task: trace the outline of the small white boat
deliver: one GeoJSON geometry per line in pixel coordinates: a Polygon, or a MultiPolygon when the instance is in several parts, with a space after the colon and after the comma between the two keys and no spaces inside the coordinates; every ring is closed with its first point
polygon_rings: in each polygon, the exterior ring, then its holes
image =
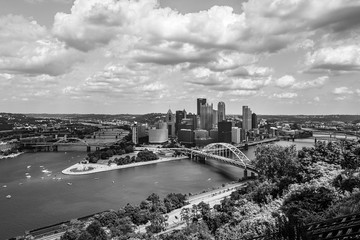
{"type": "Polygon", "coordinates": [[[31,176],[29,175],[27,175],[26,178],[31,178],[31,176]]]}
{"type": "Polygon", "coordinates": [[[11,195],[7,195],[6,198],[10,199],[11,197],[11,195]]]}
{"type": "Polygon", "coordinates": [[[31,165],[29,165],[28,167],[27,165],[27,169],[31,168],[31,165]]]}
{"type": "Polygon", "coordinates": [[[70,182],[66,183],[71,186],[73,184],[70,182]]]}
{"type": "Polygon", "coordinates": [[[6,188],[7,186],[8,185],[3,185],[3,188],[6,188]]]}

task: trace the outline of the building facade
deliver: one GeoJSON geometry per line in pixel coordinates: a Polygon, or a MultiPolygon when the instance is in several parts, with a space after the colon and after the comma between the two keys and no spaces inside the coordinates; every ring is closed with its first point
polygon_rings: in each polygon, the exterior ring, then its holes
{"type": "Polygon", "coordinates": [[[218,105],[218,122],[224,121],[226,120],[225,113],[225,103],[223,102],[219,102],[218,105]]]}
{"type": "Polygon", "coordinates": [[[252,113],[252,129],[254,129],[258,128],[257,119],[257,115],[254,113],[252,113]]]}
{"type": "Polygon", "coordinates": [[[200,116],[200,108],[201,106],[206,104],[206,99],[204,98],[198,98],[197,101],[197,115],[200,116]]]}
{"type": "Polygon", "coordinates": [[[218,123],[218,142],[231,143],[232,139],[232,122],[223,121],[218,123]]]}
{"type": "Polygon", "coordinates": [[[243,119],[242,123],[242,127],[245,131],[249,131],[251,129],[252,125],[252,114],[251,109],[247,106],[243,106],[242,109],[242,119],[243,119]]]}
{"type": "Polygon", "coordinates": [[[175,137],[175,125],[176,121],[175,116],[170,109],[169,109],[166,116],[166,120],[168,132],[168,137],[173,138],[175,137]]]}

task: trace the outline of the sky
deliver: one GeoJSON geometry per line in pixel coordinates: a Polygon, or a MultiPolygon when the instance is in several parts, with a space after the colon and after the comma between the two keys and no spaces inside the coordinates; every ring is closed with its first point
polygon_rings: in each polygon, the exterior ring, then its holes
{"type": "Polygon", "coordinates": [[[217,108],[218,101],[226,102],[226,114],[240,114],[245,104],[258,114],[360,114],[360,0],[159,0],[0,0],[0,112],[33,113],[95,113],[108,114],[166,112],[169,108],[173,111],[185,109],[189,112],[196,112],[196,98],[205,98],[217,108]]]}

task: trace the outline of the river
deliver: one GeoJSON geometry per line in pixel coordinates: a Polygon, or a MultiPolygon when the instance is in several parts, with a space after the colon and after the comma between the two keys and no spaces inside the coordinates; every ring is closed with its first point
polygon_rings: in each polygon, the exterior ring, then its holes
{"type": "MultiPolygon", "coordinates": [[[[235,180],[242,176],[242,170],[225,165],[222,170],[217,167],[193,161],[187,159],[132,168],[117,170],[89,175],[75,176],[62,175],[61,171],[71,165],[81,160],[86,156],[86,152],[41,152],[37,153],[26,153],[14,158],[0,159],[0,240],[23,234],[25,230],[29,230],[49,225],[109,209],[118,209],[127,203],[138,204],[154,191],[162,197],[172,192],[193,193],[219,186],[224,183],[235,180]],[[226,169],[231,169],[230,174],[226,169]],[[11,194],[11,198],[5,197],[11,194]]],[[[301,139],[294,142],[280,141],[275,144],[284,145],[295,144],[298,150],[305,146],[313,146],[314,139],[301,139]]],[[[250,159],[254,158],[254,151],[256,147],[250,147],[247,151],[243,151],[250,159]]]]}

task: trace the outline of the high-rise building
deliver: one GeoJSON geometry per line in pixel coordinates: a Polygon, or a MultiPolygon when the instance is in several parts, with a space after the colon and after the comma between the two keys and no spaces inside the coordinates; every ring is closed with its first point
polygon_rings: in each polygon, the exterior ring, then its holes
{"type": "Polygon", "coordinates": [[[218,141],[221,142],[227,143],[231,143],[232,139],[232,122],[223,121],[218,123],[218,141]]]}
{"type": "Polygon", "coordinates": [[[168,137],[173,137],[171,138],[175,137],[175,117],[171,110],[169,109],[166,116],[166,120],[168,131],[168,137]]]}
{"type": "Polygon", "coordinates": [[[242,122],[242,126],[245,131],[249,131],[251,129],[252,125],[252,114],[251,109],[247,106],[243,106],[242,109],[242,117],[243,121],[242,122]]]}
{"type": "Polygon", "coordinates": [[[167,142],[168,140],[168,134],[167,123],[165,123],[161,121],[160,121],[155,125],[157,126],[150,129],[149,130],[149,143],[157,144],[167,142]]]}
{"type": "Polygon", "coordinates": [[[206,103],[205,105],[201,105],[200,108],[200,127],[201,129],[210,130],[213,126],[213,104],[210,104],[210,105],[206,103]]]}
{"type": "Polygon", "coordinates": [[[136,122],[131,128],[132,130],[132,141],[134,144],[138,144],[138,130],[136,122]]]}
{"type": "Polygon", "coordinates": [[[257,115],[254,113],[252,113],[252,129],[254,129],[258,128],[257,119],[257,115]]]}
{"type": "Polygon", "coordinates": [[[223,102],[219,102],[218,105],[218,122],[220,122],[226,120],[225,113],[225,103],[223,102]]]}
{"type": "Polygon", "coordinates": [[[186,114],[187,114],[185,110],[180,111],[182,110],[178,111],[176,111],[175,118],[175,132],[176,136],[179,130],[180,130],[179,125],[180,127],[181,122],[185,117],[186,119],[186,114]]]}
{"type": "Polygon", "coordinates": [[[193,130],[189,129],[180,129],[178,133],[178,142],[182,144],[193,144],[194,142],[194,134],[193,130]]]}
{"type": "Polygon", "coordinates": [[[237,127],[232,127],[232,142],[236,144],[239,144],[241,141],[241,129],[237,127]]]}
{"type": "Polygon", "coordinates": [[[218,111],[213,109],[212,117],[213,115],[212,124],[213,125],[212,128],[216,127],[218,123],[218,111]]]}
{"type": "Polygon", "coordinates": [[[200,108],[201,106],[206,104],[206,99],[204,98],[198,98],[197,101],[197,115],[201,116],[200,115],[200,108]]]}

